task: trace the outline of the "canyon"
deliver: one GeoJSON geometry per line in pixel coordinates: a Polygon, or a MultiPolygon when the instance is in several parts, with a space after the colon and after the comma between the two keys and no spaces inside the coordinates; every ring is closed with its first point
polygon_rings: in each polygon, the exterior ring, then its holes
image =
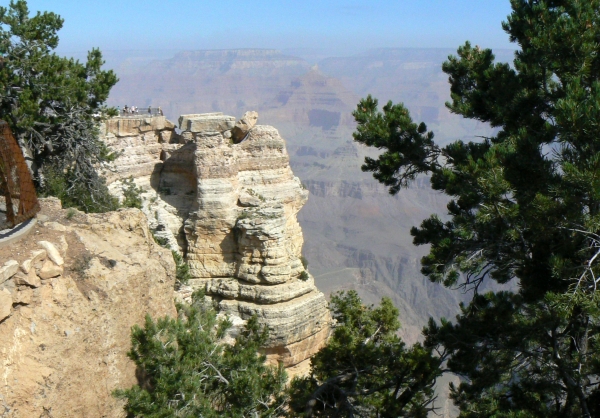
{"type": "Polygon", "coordinates": [[[4,359],[0,369],[0,401],[4,409],[3,416],[123,416],[123,401],[113,397],[112,391],[139,383],[139,371],[128,357],[131,326],[143,324],[146,314],[156,318],[176,315],[175,300],[189,302],[192,292],[201,289],[217,310],[234,324],[225,340],[232,340],[252,315],[269,330],[269,338],[263,350],[269,364],[285,366],[290,377],[308,372],[311,356],[324,345],[330,332],[331,320],[325,295],[318,290],[302,256],[303,236],[297,217],[309,194],[291,170],[285,142],[274,127],[256,124],[258,115],[250,112],[240,121],[220,113],[182,115],[177,127],[163,116],[111,117],[101,127],[102,138],[117,154],[115,161],[103,167],[110,189],[118,197],[134,181],[142,196],[143,209],[126,209],[100,214],[86,214],[73,209],[63,209],[58,198],[40,199],[42,209],[28,233],[0,244],[0,348],[4,359]],[[172,250],[183,255],[189,264],[191,277],[187,283],[178,282],[172,250]]]}
{"type": "MultiPolygon", "coordinates": [[[[440,144],[446,144],[458,138],[475,141],[493,131],[487,126],[463,119],[449,112],[443,104],[450,98],[447,77],[441,70],[441,63],[456,50],[449,49],[398,49],[390,48],[359,52],[351,56],[328,57],[294,51],[279,51],[262,49],[201,51],[164,52],[162,57],[122,54],[113,58],[108,50],[107,62],[121,77],[108,100],[113,105],[162,106],[169,119],[200,109],[239,116],[249,109],[257,110],[263,124],[275,126],[286,140],[291,168],[311,194],[298,216],[305,238],[303,253],[318,287],[326,294],[345,289],[356,289],[367,303],[378,303],[382,296],[390,296],[401,311],[402,335],[408,342],[417,341],[428,318],[453,317],[457,312],[458,302],[469,296],[429,282],[420,272],[419,261],[428,248],[413,246],[409,230],[434,212],[443,217],[446,212],[447,199],[431,189],[427,178],[423,178],[394,197],[360,168],[365,156],[375,156],[378,152],[352,142],[354,123],[351,113],[361,98],[371,93],[383,104],[388,100],[404,103],[416,120],[426,122],[440,144]]],[[[495,51],[501,60],[508,60],[513,51],[495,51]]]]}
{"type": "Polygon", "coordinates": [[[271,332],[265,351],[271,364],[283,363],[290,375],[305,373],[311,356],[324,344],[331,329],[326,296],[339,290],[356,289],[366,303],[378,303],[382,296],[390,296],[401,312],[402,336],[408,343],[420,340],[420,330],[429,317],[454,317],[459,302],[469,296],[429,282],[419,273],[419,259],[428,249],[413,247],[408,230],[433,212],[444,216],[447,199],[432,190],[425,176],[394,197],[359,168],[365,156],[378,154],[351,141],[354,125],[351,113],[359,98],[371,92],[384,100],[404,101],[417,119],[425,120],[441,142],[489,134],[490,128],[460,120],[443,108],[448,89],[438,64],[450,51],[372,51],[352,57],[327,58],[316,63],[274,50],[183,51],[168,59],[122,62],[117,70],[121,79],[111,95],[110,105],[162,106],[167,117],[121,117],[107,120],[100,128],[103,139],[117,155],[115,162],[101,167],[113,194],[121,196],[130,183],[141,189],[142,211],[131,209],[93,216],[62,208],[55,199],[43,199],[38,223],[28,236],[12,246],[0,248],[0,301],[0,348],[5,359],[1,369],[0,400],[7,416],[120,416],[122,403],[111,396],[111,390],[137,383],[135,366],[127,357],[131,325],[143,323],[145,313],[157,317],[175,314],[174,298],[188,300],[193,290],[201,289],[239,329],[252,314],[271,332]],[[172,249],[189,262],[191,278],[187,284],[176,283],[172,249]],[[260,124],[254,125],[255,119],[238,120],[247,109],[257,109],[260,124]],[[190,113],[201,109],[212,113],[190,113]]]}

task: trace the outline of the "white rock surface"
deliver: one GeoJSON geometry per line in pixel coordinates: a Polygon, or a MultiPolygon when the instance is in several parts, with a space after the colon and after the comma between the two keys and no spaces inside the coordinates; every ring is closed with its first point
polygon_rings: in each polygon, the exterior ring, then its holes
{"type": "Polygon", "coordinates": [[[231,116],[226,116],[221,113],[206,113],[204,114],[192,114],[180,116],[179,121],[181,130],[193,133],[208,132],[212,131],[221,133],[234,127],[235,123],[235,118],[231,116]]]}
{"type": "Polygon", "coordinates": [[[38,241],[38,245],[40,245],[46,252],[48,257],[52,262],[58,266],[62,266],[64,264],[64,260],[57,248],[53,244],[48,241],[38,241]]]}
{"type": "Polygon", "coordinates": [[[5,261],[4,265],[0,268],[0,284],[3,283],[9,279],[17,273],[19,269],[19,263],[14,260],[10,260],[6,262],[5,261]]]}
{"type": "Polygon", "coordinates": [[[41,263],[46,260],[47,256],[46,250],[35,250],[31,252],[31,258],[26,260],[21,263],[21,270],[26,274],[30,272],[31,268],[37,267],[41,267],[41,263]]]}

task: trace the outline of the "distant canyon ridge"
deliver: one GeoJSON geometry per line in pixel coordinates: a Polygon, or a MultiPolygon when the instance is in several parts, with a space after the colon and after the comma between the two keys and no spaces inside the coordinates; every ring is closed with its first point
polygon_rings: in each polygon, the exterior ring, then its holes
{"type": "MultiPolygon", "coordinates": [[[[451,114],[443,105],[449,98],[449,86],[440,64],[456,51],[449,49],[377,49],[352,56],[315,59],[268,49],[181,51],[172,54],[140,51],[105,52],[108,66],[115,70],[120,80],[111,93],[109,106],[161,107],[165,115],[173,121],[177,115],[198,112],[221,112],[239,117],[248,110],[258,110],[261,124],[275,126],[287,143],[292,169],[309,191],[309,200],[297,216],[305,236],[304,253],[319,289],[326,293],[343,289],[356,289],[367,303],[377,303],[382,296],[391,296],[401,312],[404,337],[410,342],[419,338],[421,328],[429,317],[454,317],[461,294],[431,283],[420,274],[419,260],[427,249],[414,247],[408,230],[432,213],[445,214],[446,198],[430,189],[427,178],[419,179],[412,187],[394,196],[360,169],[364,157],[375,152],[352,142],[354,123],[351,113],[360,99],[368,94],[378,98],[383,106],[388,100],[405,103],[415,120],[425,122],[441,144],[457,139],[477,140],[492,133],[489,127],[451,114]]],[[[513,51],[496,51],[499,61],[510,61],[513,51]]]]}

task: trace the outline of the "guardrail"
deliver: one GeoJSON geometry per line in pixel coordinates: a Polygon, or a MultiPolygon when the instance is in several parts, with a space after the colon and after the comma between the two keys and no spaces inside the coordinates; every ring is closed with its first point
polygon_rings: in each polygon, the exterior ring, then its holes
{"type": "Polygon", "coordinates": [[[129,117],[133,118],[138,117],[146,117],[159,116],[163,116],[162,108],[158,107],[154,108],[155,107],[147,107],[145,108],[136,108],[136,110],[132,112],[130,108],[124,109],[119,109],[118,108],[119,112],[118,116],[126,118],[129,117]]]}

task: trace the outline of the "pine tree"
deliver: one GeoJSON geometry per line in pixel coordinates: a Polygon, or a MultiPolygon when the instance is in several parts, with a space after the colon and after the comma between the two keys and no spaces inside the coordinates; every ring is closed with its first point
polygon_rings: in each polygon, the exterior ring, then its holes
{"type": "Polygon", "coordinates": [[[286,398],[284,390],[287,377],[283,367],[265,366],[265,356],[257,353],[267,340],[267,330],[259,326],[256,316],[249,320],[232,345],[226,343],[223,339],[231,325],[227,319],[218,319],[215,311],[201,293],[195,292],[191,305],[177,304],[178,318],[165,317],[155,321],[147,315],[144,328],[134,326],[132,330],[132,348],[128,355],[136,364],[142,377],[140,384],[128,389],[115,391],[115,395],[126,400],[125,410],[129,417],[240,417],[276,417],[285,415],[286,398]]]}
{"type": "Polygon", "coordinates": [[[445,356],[433,355],[432,350],[416,344],[408,349],[397,334],[400,327],[397,310],[389,298],[384,298],[378,308],[364,306],[355,291],[331,295],[331,308],[334,321],[334,332],[327,345],[311,358],[311,373],[308,377],[293,379],[290,391],[292,416],[355,417],[427,417],[428,412],[435,409],[433,387],[437,378],[441,373],[441,366],[445,356]]]}
{"type": "Polygon", "coordinates": [[[360,102],[354,114],[358,124],[354,140],[383,150],[378,159],[367,158],[362,168],[396,193],[421,174],[430,175],[432,187],[450,196],[447,223],[433,215],[411,231],[416,245],[430,244],[429,254],[422,259],[422,272],[433,281],[473,291],[473,300],[462,308],[456,321],[431,322],[425,330],[427,347],[445,350],[449,353],[448,367],[465,380],[451,393],[464,417],[583,417],[600,416],[600,316],[597,291],[600,247],[600,47],[600,2],[596,0],[511,0],[512,12],[502,27],[519,47],[512,65],[495,62],[492,51],[466,44],[442,66],[450,78],[452,102],[446,104],[453,113],[490,124],[498,133],[477,143],[458,141],[441,148],[425,125],[414,123],[404,105],[389,103],[379,111],[377,100],[369,97],[360,102]],[[512,291],[482,292],[481,284],[491,280],[504,285],[510,282],[512,291]]]}
{"type": "Polygon", "coordinates": [[[101,211],[113,209],[117,206],[115,199],[111,198],[103,181],[97,172],[98,165],[111,158],[110,152],[98,138],[98,116],[115,113],[103,105],[111,88],[118,80],[113,72],[100,70],[103,62],[99,49],[90,50],[86,63],[57,56],[53,51],[58,45],[58,32],[62,27],[63,19],[51,12],[38,13],[31,17],[25,0],[10,1],[9,7],[0,7],[0,118],[5,119],[32,163],[36,182],[42,192],[59,196],[65,205],[74,206],[87,211],[101,211]]]}

